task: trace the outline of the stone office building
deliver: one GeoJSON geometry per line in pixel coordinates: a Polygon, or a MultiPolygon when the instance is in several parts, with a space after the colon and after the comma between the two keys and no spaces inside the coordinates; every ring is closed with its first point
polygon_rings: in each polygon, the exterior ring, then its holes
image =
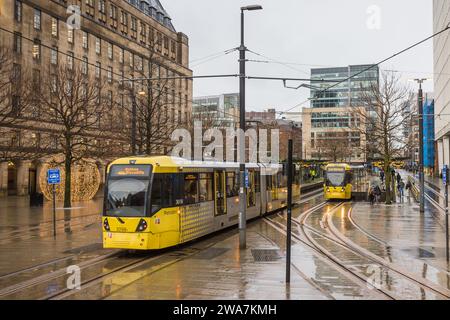
{"type": "MultiPolygon", "coordinates": [[[[33,73],[33,79],[39,82],[41,78],[49,75],[53,67],[62,63],[79,65],[83,72],[107,79],[108,92],[113,92],[120,97],[120,105],[127,109],[131,104],[131,97],[124,88],[121,78],[146,77],[182,77],[191,76],[192,72],[189,68],[189,49],[188,38],[185,34],[176,31],[168,14],[158,0],[8,0],[0,2],[0,45],[10,49],[13,55],[14,69],[33,73]],[[73,30],[67,23],[77,22],[78,18],[80,23],[73,30]]],[[[26,195],[33,191],[40,191],[39,179],[45,159],[30,158],[12,160],[0,159],[0,195],[26,195]]],[[[184,78],[167,80],[170,84],[164,87],[166,101],[170,101],[162,112],[171,115],[172,121],[188,121],[192,112],[192,81],[184,78]]],[[[0,125],[0,144],[13,145],[17,148],[26,147],[40,142],[35,140],[46,134],[45,128],[49,126],[48,119],[40,119],[38,113],[32,122],[27,122],[27,126],[11,128],[0,125]]],[[[95,159],[102,177],[108,159],[95,159]]],[[[123,145],[124,153],[129,153],[130,144],[112,139],[111,143],[123,145]]],[[[161,144],[160,153],[167,152],[169,147],[161,144]]],[[[137,83],[137,87],[147,85],[143,83],[137,83]]]]}

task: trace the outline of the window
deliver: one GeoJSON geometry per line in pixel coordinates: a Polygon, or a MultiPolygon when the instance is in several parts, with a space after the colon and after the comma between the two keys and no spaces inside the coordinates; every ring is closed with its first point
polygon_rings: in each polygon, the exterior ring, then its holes
{"type": "Polygon", "coordinates": [[[100,78],[101,74],[101,63],[97,61],[96,63],[95,74],[96,78],[100,78]]]}
{"type": "Polygon", "coordinates": [[[122,65],[124,62],[124,49],[120,48],[119,51],[119,61],[122,65]]]}
{"type": "Polygon", "coordinates": [[[58,63],[58,48],[56,47],[52,47],[51,50],[51,64],[53,65],[57,65],[58,63]]]}
{"type": "Polygon", "coordinates": [[[68,52],[67,59],[67,66],[69,70],[73,70],[74,62],[74,53],[72,52],[68,52]]]}
{"type": "Polygon", "coordinates": [[[51,33],[53,37],[58,37],[59,29],[58,19],[54,17],[52,17],[51,20],[51,33]]]}
{"type": "Polygon", "coordinates": [[[184,199],[183,203],[186,204],[193,204],[198,202],[198,174],[185,174],[184,177],[184,199]]]}
{"type": "Polygon", "coordinates": [[[100,55],[101,53],[101,39],[97,37],[95,39],[95,52],[100,55]]]}
{"type": "Polygon", "coordinates": [[[129,176],[128,178],[112,179],[108,182],[108,195],[106,203],[106,216],[145,217],[146,198],[149,183],[149,179],[137,179],[129,176]]]}
{"type": "Polygon", "coordinates": [[[113,68],[110,66],[108,66],[107,78],[109,83],[111,83],[113,80],[113,68]]]}
{"type": "Polygon", "coordinates": [[[114,20],[117,20],[117,7],[115,5],[111,4],[110,7],[110,18],[114,20]]]}
{"type": "Polygon", "coordinates": [[[143,58],[139,56],[136,56],[136,66],[138,71],[143,71],[143,58]]]}
{"type": "Polygon", "coordinates": [[[40,40],[36,39],[35,39],[33,44],[32,51],[32,55],[34,60],[39,61],[40,61],[41,53],[41,44],[40,40]]]}
{"type": "Polygon", "coordinates": [[[17,32],[15,32],[14,35],[14,40],[13,49],[16,54],[21,54],[22,52],[22,34],[17,32]]]}
{"type": "Polygon", "coordinates": [[[180,187],[183,184],[179,181],[184,177],[180,174],[155,174],[153,179],[151,197],[151,201],[152,215],[158,211],[162,208],[174,207],[183,203],[180,187]]]}
{"type": "Polygon", "coordinates": [[[16,22],[21,22],[22,20],[22,2],[18,0],[15,0],[14,9],[14,17],[16,22]]]}
{"type": "Polygon", "coordinates": [[[134,57],[133,53],[130,53],[130,58],[129,62],[130,68],[133,68],[134,66],[134,57]]]}
{"type": "Polygon", "coordinates": [[[239,192],[239,187],[238,176],[239,175],[234,172],[227,172],[226,177],[226,183],[227,197],[234,197],[238,196],[239,192]]]}
{"type": "Polygon", "coordinates": [[[105,12],[106,14],[105,1],[103,0],[98,0],[98,10],[99,12],[104,14],[105,12]]]}
{"type": "Polygon", "coordinates": [[[83,31],[82,32],[82,45],[84,49],[88,49],[89,47],[89,36],[87,32],[83,31]]]}
{"type": "Polygon", "coordinates": [[[82,70],[81,70],[83,75],[87,75],[88,73],[88,57],[84,56],[82,59],[82,70]]]}
{"type": "Polygon", "coordinates": [[[67,39],[69,43],[73,44],[74,42],[74,29],[70,27],[68,27],[68,37],[67,39]]]}
{"type": "Polygon", "coordinates": [[[113,92],[109,90],[107,94],[107,100],[109,101],[107,101],[109,106],[112,107],[113,101],[113,92]]]}
{"type": "Polygon", "coordinates": [[[86,14],[92,17],[94,17],[95,10],[94,5],[94,0],[85,0],[86,6],[86,14]]]}
{"type": "Polygon", "coordinates": [[[113,60],[113,45],[110,43],[108,43],[108,58],[112,60],[113,60]]]}
{"type": "Polygon", "coordinates": [[[122,11],[121,14],[122,33],[127,34],[128,32],[128,14],[126,12],[122,11]]]}
{"type": "Polygon", "coordinates": [[[200,202],[211,201],[213,200],[213,177],[212,173],[206,173],[204,174],[200,174],[199,185],[199,198],[200,202]]]}
{"type": "Polygon", "coordinates": [[[56,75],[51,75],[51,91],[52,93],[56,93],[57,91],[57,84],[58,86],[56,75]]]}
{"type": "Polygon", "coordinates": [[[133,39],[136,39],[137,37],[137,20],[136,18],[132,16],[131,19],[131,29],[132,33],[131,35],[133,39]]]}
{"type": "Polygon", "coordinates": [[[37,30],[41,30],[41,11],[37,9],[34,9],[34,18],[33,23],[34,21],[34,29],[37,30]]]}

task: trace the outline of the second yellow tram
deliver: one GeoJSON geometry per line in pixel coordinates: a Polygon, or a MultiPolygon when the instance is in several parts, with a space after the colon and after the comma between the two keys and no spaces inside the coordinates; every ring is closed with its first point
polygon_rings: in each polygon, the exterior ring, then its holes
{"type": "Polygon", "coordinates": [[[343,163],[330,163],[325,168],[324,193],[325,199],[329,200],[334,199],[347,200],[351,199],[352,195],[352,180],[353,178],[352,169],[350,165],[343,163]]]}

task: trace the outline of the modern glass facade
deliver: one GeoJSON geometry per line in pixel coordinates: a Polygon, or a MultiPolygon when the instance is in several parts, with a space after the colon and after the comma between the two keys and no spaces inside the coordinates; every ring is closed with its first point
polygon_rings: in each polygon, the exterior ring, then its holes
{"type": "Polygon", "coordinates": [[[379,69],[377,65],[353,65],[355,66],[328,68],[319,68],[311,69],[311,79],[316,80],[326,80],[322,82],[312,82],[311,97],[311,107],[316,108],[345,107],[352,106],[362,106],[361,98],[364,96],[364,92],[370,92],[371,85],[378,85],[379,79],[379,69]],[[366,69],[369,69],[355,77],[338,84],[332,88],[325,91],[324,90],[340,81],[344,80],[366,69]]]}
{"type": "Polygon", "coordinates": [[[239,93],[233,93],[231,94],[226,94],[215,96],[198,97],[194,98],[193,108],[193,119],[213,121],[219,126],[228,127],[235,127],[239,122],[239,93]]]}

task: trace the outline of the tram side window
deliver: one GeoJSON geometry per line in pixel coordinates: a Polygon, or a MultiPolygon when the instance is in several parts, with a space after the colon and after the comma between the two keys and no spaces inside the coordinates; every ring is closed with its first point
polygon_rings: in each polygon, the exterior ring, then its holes
{"type": "Polygon", "coordinates": [[[177,187],[179,178],[177,174],[155,174],[153,179],[152,188],[151,201],[152,209],[152,213],[154,213],[162,208],[173,207],[177,205],[176,201],[179,191],[177,187]]]}
{"type": "Polygon", "coordinates": [[[267,190],[272,190],[273,188],[273,184],[272,175],[266,175],[266,180],[267,190]]]}
{"type": "Polygon", "coordinates": [[[287,186],[287,178],[282,172],[278,172],[277,177],[277,181],[279,189],[280,188],[287,186]]]}
{"type": "Polygon", "coordinates": [[[233,197],[238,196],[239,192],[239,188],[238,175],[234,172],[228,172],[227,175],[226,187],[227,193],[227,197],[233,197]]]}
{"type": "Polygon", "coordinates": [[[193,204],[198,202],[198,174],[185,174],[184,179],[184,204],[193,204]]]}
{"type": "Polygon", "coordinates": [[[200,174],[199,184],[199,188],[200,202],[211,201],[213,200],[213,177],[212,173],[206,173],[204,174],[200,174]]]}
{"type": "Polygon", "coordinates": [[[254,175],[255,192],[255,193],[259,193],[260,191],[260,172],[256,171],[255,170],[254,175]]]}

